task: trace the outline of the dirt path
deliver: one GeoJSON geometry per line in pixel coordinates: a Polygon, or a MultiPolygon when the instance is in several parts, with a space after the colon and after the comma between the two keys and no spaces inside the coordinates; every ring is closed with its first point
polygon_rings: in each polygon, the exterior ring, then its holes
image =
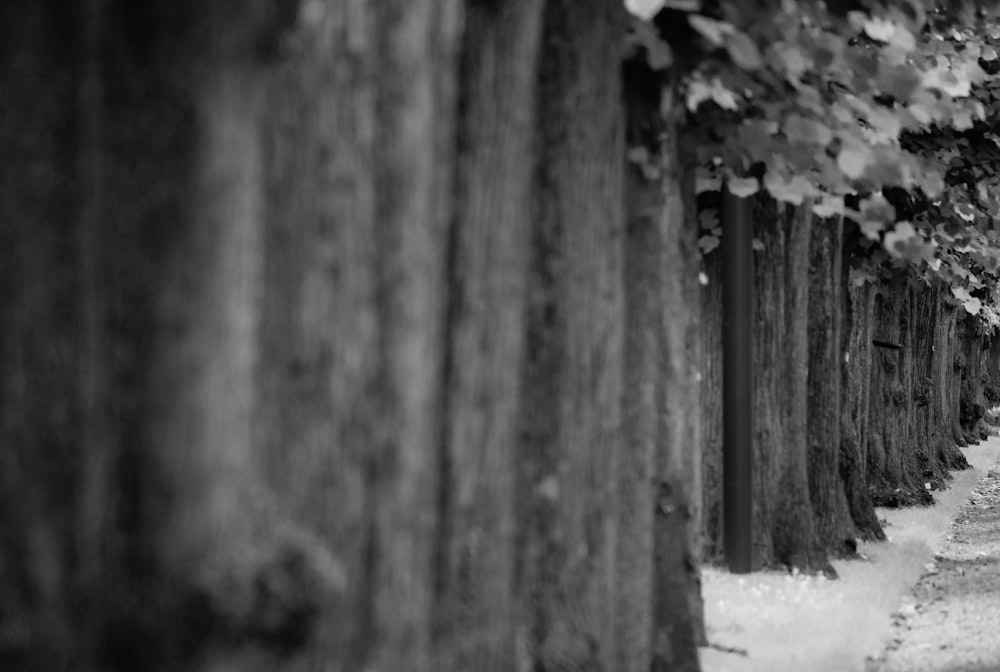
{"type": "Polygon", "coordinates": [[[897,616],[890,645],[882,658],[869,664],[868,672],[987,672],[1000,670],[1000,467],[998,462],[977,485],[955,523],[953,533],[939,551],[897,616]]]}

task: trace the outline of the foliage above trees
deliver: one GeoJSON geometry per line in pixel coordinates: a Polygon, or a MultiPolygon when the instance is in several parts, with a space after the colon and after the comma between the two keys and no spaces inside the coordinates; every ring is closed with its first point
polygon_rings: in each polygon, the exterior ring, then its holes
{"type": "MultiPolygon", "coordinates": [[[[867,252],[851,277],[858,283],[906,268],[919,281],[949,285],[953,299],[992,329],[1000,325],[996,287],[1000,278],[1000,234],[995,223],[1000,214],[1000,21],[1000,6],[954,1],[947,3],[895,0],[886,3],[774,1],[765,8],[750,2],[722,1],[709,6],[698,0],[625,0],[635,18],[632,39],[654,69],[673,69],[678,76],[698,147],[696,191],[715,191],[725,182],[733,193],[746,197],[762,189],[781,202],[810,206],[819,217],[845,216],[859,223],[867,252]]],[[[701,247],[707,253],[718,244],[719,226],[711,213],[703,213],[701,247]]]]}

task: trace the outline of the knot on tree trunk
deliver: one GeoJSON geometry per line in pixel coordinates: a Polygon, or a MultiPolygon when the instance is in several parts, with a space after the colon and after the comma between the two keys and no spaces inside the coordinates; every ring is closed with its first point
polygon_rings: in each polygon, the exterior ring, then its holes
{"type": "Polygon", "coordinates": [[[920,380],[914,381],[913,399],[918,406],[927,406],[930,400],[933,385],[930,378],[924,378],[920,380]]]}
{"type": "Polygon", "coordinates": [[[313,535],[292,523],[283,521],[274,526],[272,533],[241,540],[221,540],[214,553],[137,579],[131,590],[121,592],[114,617],[105,625],[99,655],[115,669],[177,669],[219,651],[244,646],[277,656],[286,656],[307,645],[317,625],[346,585],[343,567],[313,535]],[[150,668],[150,660],[159,667],[150,668]]]}
{"type": "Polygon", "coordinates": [[[304,645],[328,604],[344,587],[345,579],[342,567],[311,534],[283,522],[283,529],[276,530],[276,537],[252,540],[248,543],[230,545],[224,552],[206,560],[190,580],[186,608],[200,612],[197,619],[209,624],[214,637],[222,642],[251,640],[278,652],[291,651],[304,645]]]}

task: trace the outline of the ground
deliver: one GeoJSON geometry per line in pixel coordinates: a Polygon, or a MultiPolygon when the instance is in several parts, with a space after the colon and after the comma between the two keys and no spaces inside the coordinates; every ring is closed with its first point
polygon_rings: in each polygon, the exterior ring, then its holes
{"type": "Polygon", "coordinates": [[[1000,472],[996,465],[978,484],[956,522],[954,532],[935,555],[934,560],[900,610],[893,627],[893,635],[885,655],[870,666],[871,672],[983,672],[1000,669],[1000,574],[1000,472]]]}
{"type": "MultiPolygon", "coordinates": [[[[877,514],[886,521],[887,541],[859,546],[863,560],[834,561],[840,580],[767,571],[738,577],[715,567],[703,571],[708,646],[701,649],[702,672],[848,672],[922,670],[969,672],[995,668],[953,666],[969,636],[962,630],[971,626],[963,620],[944,626],[938,620],[953,601],[939,598],[943,594],[951,595],[952,583],[933,587],[933,578],[950,576],[954,562],[955,588],[960,590],[962,562],[977,572],[988,571],[1000,591],[1000,530],[990,530],[990,520],[1000,525],[1000,473],[990,471],[1000,457],[1000,437],[993,437],[979,445],[962,449],[973,469],[956,473],[949,489],[935,493],[936,505],[897,510],[879,509],[877,514]],[[928,640],[918,628],[908,640],[907,625],[917,626],[936,631],[935,645],[948,644],[949,667],[893,667],[893,656],[909,655],[911,647],[928,640]],[[898,653],[889,652],[883,669],[869,659],[882,660],[888,645],[896,645],[898,653]],[[989,502],[990,509],[975,509],[989,502]],[[988,555],[968,557],[981,551],[988,555]]],[[[989,647],[990,637],[1000,623],[1000,608],[995,622],[984,618],[984,645],[989,647]]],[[[975,610],[978,599],[966,592],[960,603],[975,610]]],[[[1000,639],[993,658],[1000,670],[1000,639]]],[[[1000,594],[991,600],[1000,606],[1000,594]]]]}

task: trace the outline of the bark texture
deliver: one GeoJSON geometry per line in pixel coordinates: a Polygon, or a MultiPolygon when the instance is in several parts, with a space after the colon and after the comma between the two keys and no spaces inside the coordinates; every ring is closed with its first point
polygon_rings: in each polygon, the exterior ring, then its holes
{"type": "Polygon", "coordinates": [[[844,235],[840,294],[842,306],[842,325],[841,448],[840,452],[841,472],[850,513],[858,535],[865,540],[883,540],[885,536],[869,494],[867,465],[870,430],[869,420],[873,348],[872,342],[873,290],[870,283],[858,285],[851,282],[850,268],[857,232],[853,225],[844,235]]]}
{"type": "Polygon", "coordinates": [[[839,220],[814,221],[809,247],[808,341],[808,402],[807,415],[809,488],[820,544],[831,554],[841,556],[853,554],[856,532],[850,513],[846,494],[850,484],[844,477],[850,474],[850,466],[842,459],[841,392],[842,341],[841,332],[844,320],[841,297],[843,222],[839,220]]]}
{"type": "MultiPolygon", "coordinates": [[[[663,110],[678,110],[672,81],[662,82],[640,57],[625,62],[628,146],[646,148],[657,159],[652,173],[647,166],[629,165],[626,200],[629,218],[626,249],[626,370],[623,427],[629,445],[620,464],[619,497],[623,507],[617,570],[628,586],[618,594],[621,607],[616,617],[620,628],[631,629],[638,618],[645,626],[637,631],[652,639],[652,669],[692,669],[704,634],[699,571],[701,489],[700,421],[697,372],[697,327],[691,308],[697,305],[697,257],[693,229],[688,218],[692,185],[685,179],[679,143],[679,124],[672,118],[664,119],[663,110]],[[627,541],[641,536],[652,553],[627,541]],[[638,563],[644,571],[638,574],[628,569],[638,563]],[[642,585],[632,580],[640,576],[647,577],[642,585]],[[641,515],[625,515],[634,507],[641,515]],[[641,520],[641,529],[628,523],[641,520]]],[[[631,646],[619,660],[617,669],[650,669],[650,659],[631,646]]]]}
{"type": "Polygon", "coordinates": [[[518,460],[522,470],[518,500],[524,528],[518,589],[527,610],[520,626],[536,670],[608,669],[614,666],[614,562],[617,530],[615,462],[621,451],[623,268],[622,161],[624,129],[619,75],[622,8],[607,2],[558,0],[546,4],[540,74],[540,213],[534,235],[530,277],[523,433],[518,460]]]}
{"type": "Polygon", "coordinates": [[[755,201],[754,216],[755,234],[764,247],[755,254],[755,268],[757,330],[754,343],[755,417],[755,463],[754,486],[758,494],[754,514],[755,565],[762,566],[777,563],[809,570],[832,572],[818,539],[809,495],[807,413],[809,250],[812,216],[808,207],[786,208],[764,198],[755,201]]]}
{"type": "Polygon", "coordinates": [[[524,611],[515,599],[516,528],[514,499],[517,470],[517,420],[520,409],[520,367],[525,351],[525,316],[532,222],[538,217],[534,194],[536,87],[543,3],[531,0],[508,3],[473,2],[467,5],[460,67],[455,208],[450,240],[448,334],[444,420],[444,448],[440,494],[439,566],[436,570],[439,595],[437,641],[440,669],[514,670],[523,667],[523,651],[518,652],[517,623],[524,611]]]}
{"type": "MultiPolygon", "coordinates": [[[[700,484],[697,295],[691,177],[676,156],[678,132],[667,125],[660,177],[641,184],[644,205],[625,216],[625,110],[621,65],[626,16],[621,4],[596,0],[227,2],[84,0],[66,5],[47,0],[3,14],[0,84],[21,103],[0,121],[5,186],[0,201],[0,304],[0,437],[9,448],[0,459],[0,667],[13,669],[148,670],[695,670],[702,625],[699,578],[700,484]]],[[[662,121],[660,82],[649,82],[642,114],[662,121]]]]}

